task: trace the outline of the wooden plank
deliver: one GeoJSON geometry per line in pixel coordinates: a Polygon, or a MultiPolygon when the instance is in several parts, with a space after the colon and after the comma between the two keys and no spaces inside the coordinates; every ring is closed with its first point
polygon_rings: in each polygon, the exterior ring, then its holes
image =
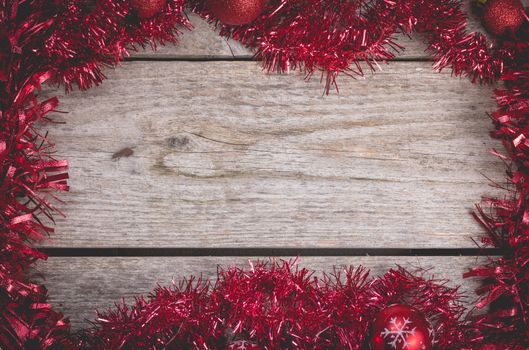
{"type": "MultiPolygon", "coordinates": [[[[93,320],[95,316],[95,309],[104,309],[112,306],[124,297],[127,302],[133,301],[133,297],[142,294],[148,294],[159,283],[163,285],[171,285],[172,280],[177,281],[186,276],[202,274],[204,278],[215,279],[218,264],[224,267],[236,265],[248,268],[248,262],[257,258],[239,257],[228,257],[224,258],[214,257],[173,257],[109,258],[77,257],[75,258],[51,258],[46,262],[39,263],[36,273],[40,273],[44,276],[36,279],[45,283],[48,288],[52,305],[70,318],[74,329],[86,326],[86,320],[93,320]]],[[[476,280],[463,280],[461,274],[476,263],[476,257],[300,257],[300,266],[315,270],[320,277],[322,272],[331,272],[334,266],[362,265],[371,269],[373,276],[383,274],[390,268],[398,264],[409,269],[432,269],[425,274],[440,279],[450,279],[449,286],[461,285],[461,291],[465,293],[470,301],[475,300],[473,292],[478,285],[476,280]]]]}
{"type": "Polygon", "coordinates": [[[193,26],[191,30],[181,28],[182,34],[177,45],[169,44],[157,47],[154,53],[150,47],[144,49],[138,48],[138,51],[131,51],[131,58],[137,58],[148,59],[152,58],[161,59],[208,59],[251,58],[254,54],[238,41],[232,39],[228,40],[218,35],[214,28],[199,16],[193,13],[188,13],[189,19],[193,26]]]}
{"type": "Polygon", "coordinates": [[[485,114],[494,109],[491,88],[473,85],[466,80],[432,72],[428,63],[399,62],[364,80],[341,79],[341,93],[322,96],[322,85],[317,81],[305,82],[298,73],[287,76],[263,75],[255,62],[129,62],[113,72],[103,86],[83,93],[75,92],[61,98],[61,109],[70,113],[54,115],[55,120],[65,122],[51,128],[51,138],[57,142],[57,158],[67,158],[71,164],[71,192],[60,197],[67,202],[60,206],[68,218],[58,218],[57,231],[47,246],[72,247],[317,247],[447,248],[476,247],[471,239],[483,231],[468,214],[481,195],[496,193],[483,174],[499,182],[503,180],[503,164],[485,150],[501,145],[489,138],[490,121],[485,114]],[[115,157],[125,147],[134,151],[129,157],[115,157]]]}
{"type": "MultiPolygon", "coordinates": [[[[195,59],[230,58],[249,58],[253,56],[252,50],[246,48],[237,41],[220,37],[214,30],[212,26],[198,16],[192,13],[188,13],[189,18],[194,27],[191,31],[183,29],[184,33],[181,37],[178,46],[170,45],[157,47],[157,53],[153,53],[151,49],[141,50],[131,53],[133,58],[195,59]]],[[[398,59],[427,59],[430,55],[424,51],[427,46],[420,37],[415,35],[412,38],[402,35],[397,37],[398,43],[405,47],[405,51],[398,54],[398,59]]],[[[469,31],[478,31],[485,32],[480,22],[479,15],[473,5],[475,2],[471,0],[464,1],[464,7],[468,14],[469,18],[469,31]]]]}

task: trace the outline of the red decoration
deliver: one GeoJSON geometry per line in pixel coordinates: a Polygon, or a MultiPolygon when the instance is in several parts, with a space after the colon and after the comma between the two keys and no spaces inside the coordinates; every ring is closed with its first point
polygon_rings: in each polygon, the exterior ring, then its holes
{"type": "Polygon", "coordinates": [[[146,18],[150,18],[163,11],[164,7],[166,6],[167,0],[130,0],[132,7],[140,18],[144,19],[146,18]]]}
{"type": "Polygon", "coordinates": [[[384,309],[380,312],[371,328],[372,337],[371,346],[371,350],[432,350],[434,339],[433,330],[431,326],[424,316],[416,309],[407,305],[395,304],[384,309]]]}
{"type": "Polygon", "coordinates": [[[501,36],[504,35],[512,35],[516,33],[526,19],[524,8],[521,0],[487,0],[483,12],[483,22],[488,31],[495,35],[501,36]]]}
{"type": "MultiPolygon", "coordinates": [[[[75,84],[84,90],[104,80],[103,67],[114,66],[123,59],[128,47],[176,40],[181,28],[189,25],[182,11],[186,5],[206,18],[211,14],[202,11],[203,0],[171,0],[162,15],[155,17],[156,11],[137,10],[141,18],[154,17],[147,21],[133,21],[127,1],[99,0],[92,11],[83,11],[84,1],[12,0],[0,2],[0,345],[7,349],[106,349],[181,348],[212,349],[225,342],[226,330],[244,330],[266,349],[362,349],[372,339],[366,339],[366,329],[384,329],[368,322],[376,312],[395,300],[411,300],[436,327],[436,349],[488,349],[529,349],[529,277],[529,42],[526,35],[512,36],[492,47],[482,34],[465,34],[465,17],[459,0],[352,1],[348,0],[272,1],[250,26],[240,27],[221,26],[221,35],[235,39],[256,50],[268,70],[285,71],[301,67],[308,76],[320,70],[327,73],[327,90],[340,72],[363,74],[361,60],[373,68],[373,60],[387,61],[399,47],[391,40],[395,34],[415,31],[425,36],[434,55],[436,69],[451,67],[456,75],[468,75],[486,82],[500,79],[506,83],[495,92],[499,109],[491,115],[495,127],[492,135],[507,147],[501,156],[509,166],[507,173],[512,184],[510,195],[485,200],[494,210],[479,209],[476,215],[488,232],[482,243],[497,248],[500,259],[493,258],[465,275],[484,278],[478,309],[493,304],[492,311],[472,318],[461,318],[465,313],[458,290],[409,273],[400,268],[388,271],[383,277],[370,277],[363,268],[317,279],[311,271],[294,268],[289,264],[256,264],[248,271],[236,269],[221,271],[214,285],[192,279],[172,288],[158,287],[148,298],[138,297],[133,305],[122,304],[99,315],[93,326],[77,336],[69,333],[68,322],[48,304],[45,287],[27,281],[24,275],[36,260],[47,258],[30,243],[46,238],[53,230],[55,190],[68,190],[67,162],[53,158],[53,145],[47,133],[38,130],[59,103],[55,96],[43,101],[38,89],[43,82],[60,83],[70,90],[75,84]]],[[[420,325],[423,319],[408,310],[415,323],[420,325]]]]}
{"type": "Polygon", "coordinates": [[[261,348],[258,344],[244,340],[236,340],[238,341],[234,341],[229,344],[228,345],[227,350],[261,350],[261,348]]]}
{"type": "MultiPolygon", "coordinates": [[[[459,0],[354,1],[344,1],[312,0],[310,1],[281,1],[279,5],[273,6],[272,0],[266,7],[262,14],[249,25],[240,27],[226,27],[219,24],[221,35],[240,40],[247,46],[255,49],[257,58],[263,61],[263,67],[269,71],[286,72],[297,69],[302,69],[306,76],[323,73],[322,79],[326,84],[326,91],[336,84],[336,77],[344,71],[349,75],[364,75],[364,69],[375,70],[377,66],[373,61],[385,62],[393,58],[402,47],[393,40],[394,34],[414,31],[425,35],[436,61],[435,67],[438,71],[449,66],[455,75],[468,75],[474,80],[493,81],[499,78],[501,72],[505,67],[505,59],[509,55],[504,49],[490,50],[490,45],[484,35],[477,33],[465,34],[465,14],[460,8],[459,0]]],[[[208,0],[222,11],[220,4],[227,0],[208,0]]],[[[206,18],[210,18],[210,13],[205,10],[200,13],[206,18]]]]}
{"type": "Polygon", "coordinates": [[[265,5],[267,0],[207,0],[206,6],[213,16],[224,24],[231,25],[241,25],[250,23],[257,18],[262,11],[265,5]]]}

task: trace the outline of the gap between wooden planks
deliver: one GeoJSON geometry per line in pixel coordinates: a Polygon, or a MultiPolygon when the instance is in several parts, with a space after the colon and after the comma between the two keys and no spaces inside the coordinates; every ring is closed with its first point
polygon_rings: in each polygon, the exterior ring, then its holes
{"type": "MultiPolygon", "coordinates": [[[[486,136],[491,124],[484,115],[494,107],[489,90],[430,71],[430,62],[395,63],[363,81],[340,80],[341,94],[321,97],[322,86],[316,80],[306,83],[296,74],[287,77],[263,76],[257,64],[249,62],[213,62],[219,59],[248,59],[253,54],[239,44],[219,37],[203,21],[191,15],[196,30],[185,34],[180,45],[161,48],[155,55],[149,51],[135,53],[131,60],[192,60],[198,62],[125,62],[101,88],[61,97],[61,108],[71,113],[56,118],[67,123],[49,131],[59,147],[58,156],[71,160],[72,193],[65,196],[67,220],[59,220],[58,233],[44,246],[59,247],[228,247],[284,247],[317,249],[323,247],[456,249],[476,247],[470,239],[482,233],[467,214],[482,194],[493,193],[481,172],[501,182],[503,169],[497,160],[483,152],[497,145],[486,136]],[[112,155],[128,147],[134,154],[112,160],[112,155]]],[[[52,303],[71,317],[75,329],[83,325],[85,318],[94,319],[93,309],[109,307],[123,296],[130,302],[133,295],[150,292],[157,281],[164,284],[189,274],[213,276],[217,265],[246,264],[244,257],[54,257],[37,267],[50,291],[52,303]]],[[[476,263],[474,257],[304,257],[300,264],[327,273],[333,265],[364,264],[378,274],[397,263],[431,269],[437,277],[450,279],[471,295],[476,282],[461,280],[462,271],[476,263]]],[[[408,49],[397,59],[423,61],[428,59],[422,42],[399,38],[408,49]]],[[[475,15],[471,15],[471,28],[480,28],[475,15]]]]}
{"type": "Polygon", "coordinates": [[[286,76],[263,75],[255,62],[177,62],[128,62],[112,73],[101,87],[61,97],[61,108],[70,113],[54,115],[55,120],[65,122],[53,127],[50,135],[57,143],[57,157],[70,160],[71,192],[61,196],[66,219],[58,217],[55,236],[45,246],[64,247],[206,247],[405,248],[471,248],[482,231],[469,214],[482,195],[497,193],[485,176],[503,182],[503,164],[486,150],[502,146],[487,135],[492,126],[486,114],[495,108],[491,88],[474,85],[465,79],[454,79],[447,73],[432,72],[429,62],[395,62],[363,80],[341,79],[341,94],[321,95],[323,86],[317,81],[304,81],[299,73],[286,76]],[[113,155],[126,147],[134,153],[118,159],[113,155]]]}
{"type": "MultiPolygon", "coordinates": [[[[123,297],[128,302],[133,302],[134,296],[149,294],[158,283],[170,287],[172,282],[193,275],[214,281],[218,266],[225,268],[235,266],[249,268],[249,261],[255,261],[257,257],[231,257],[227,258],[211,257],[189,257],[115,258],[88,257],[71,259],[56,257],[40,263],[34,274],[34,278],[45,283],[48,288],[52,305],[69,316],[74,330],[86,326],[86,320],[93,320],[95,316],[95,309],[103,309],[111,307],[123,297]]],[[[332,274],[334,266],[339,270],[351,265],[362,265],[370,269],[373,276],[385,273],[389,267],[393,267],[398,264],[409,269],[427,269],[424,276],[439,279],[450,279],[449,286],[461,285],[460,291],[467,295],[462,301],[474,302],[474,290],[479,286],[476,280],[463,280],[461,276],[466,267],[476,263],[476,257],[453,257],[449,258],[429,257],[312,257],[298,258],[300,268],[304,267],[317,271],[314,276],[321,277],[323,272],[332,274]]],[[[295,258],[284,258],[290,260],[295,258]]]]}
{"type": "MultiPolygon", "coordinates": [[[[253,56],[253,52],[243,46],[240,42],[233,40],[227,40],[216,33],[209,24],[198,16],[192,13],[188,13],[188,17],[194,28],[191,30],[182,29],[183,33],[177,46],[170,45],[157,47],[157,51],[154,54],[151,49],[145,50],[140,50],[131,54],[131,59],[165,60],[169,59],[192,60],[213,60],[234,58],[237,59],[249,59],[253,56]]],[[[429,55],[425,51],[426,45],[422,40],[420,36],[412,34],[411,38],[403,35],[395,37],[400,45],[406,48],[396,56],[398,60],[426,60],[430,59],[429,55]]],[[[469,31],[476,31],[485,32],[479,20],[479,13],[474,1],[464,1],[463,8],[467,13],[469,17],[468,26],[469,31]]],[[[529,4],[529,0],[522,0],[526,5],[529,4]]]]}

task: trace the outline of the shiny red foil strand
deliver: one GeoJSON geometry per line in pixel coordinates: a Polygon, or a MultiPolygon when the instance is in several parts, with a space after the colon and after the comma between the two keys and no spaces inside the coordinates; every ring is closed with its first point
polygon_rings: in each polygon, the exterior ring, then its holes
{"type": "Polygon", "coordinates": [[[451,67],[455,75],[468,75],[474,81],[493,81],[499,78],[505,65],[510,61],[511,52],[500,47],[493,49],[482,33],[466,33],[466,15],[461,9],[461,2],[457,0],[432,1],[428,0],[333,1],[321,0],[270,0],[260,16],[251,24],[239,26],[230,26],[219,23],[209,14],[204,2],[197,0],[194,10],[211,22],[216,23],[221,35],[241,41],[246,46],[256,50],[255,58],[263,60],[263,67],[269,71],[286,72],[300,68],[309,77],[319,71],[326,82],[326,93],[333,86],[337,87],[336,78],[341,73],[361,77],[365,70],[375,70],[380,62],[386,62],[394,57],[395,53],[403,49],[394,39],[397,34],[416,32],[423,34],[429,44],[428,48],[434,55],[436,70],[451,67]]]}
{"type": "Polygon", "coordinates": [[[489,198],[484,201],[483,206],[491,206],[493,210],[487,211],[479,205],[477,217],[486,229],[489,235],[483,238],[483,244],[500,248],[503,256],[496,260],[491,260],[489,264],[477,267],[466,273],[467,277],[477,276],[485,280],[478,293],[483,295],[482,300],[476,305],[480,308],[490,307],[490,312],[481,319],[483,331],[491,341],[509,349],[525,349],[529,347],[529,203],[529,146],[528,136],[529,132],[529,54],[529,33],[526,29],[518,35],[525,40],[509,44],[513,49],[514,54],[512,64],[506,67],[502,76],[504,88],[496,90],[496,99],[500,108],[491,115],[495,126],[492,136],[503,141],[505,148],[505,154],[497,154],[508,163],[507,176],[510,184],[506,198],[489,198]]]}
{"type": "Polygon", "coordinates": [[[215,285],[211,286],[206,282],[189,280],[171,288],[159,287],[146,299],[139,297],[133,305],[121,304],[105,313],[99,314],[93,329],[85,332],[82,337],[82,347],[93,349],[165,348],[222,349],[226,347],[226,334],[258,343],[262,349],[365,349],[370,338],[370,323],[381,309],[397,302],[413,303],[424,315],[434,321],[438,336],[437,347],[441,349],[467,349],[473,341],[473,331],[461,318],[464,311],[458,290],[447,287],[441,282],[412,275],[401,268],[391,270],[383,277],[371,279],[367,270],[349,268],[321,278],[316,277],[313,271],[298,268],[291,262],[257,262],[248,269],[233,268],[220,271],[215,285]]]}
{"type": "MultiPolygon", "coordinates": [[[[321,70],[329,90],[339,73],[362,75],[364,61],[371,70],[402,48],[393,41],[394,34],[416,31],[424,35],[436,60],[435,69],[451,66],[455,75],[469,75],[473,80],[492,81],[499,78],[507,82],[506,89],[496,92],[500,108],[493,116],[496,126],[493,136],[503,140],[507,149],[506,161],[513,161],[508,174],[513,186],[513,199],[491,199],[486,203],[494,208],[488,215],[479,207],[480,219],[490,233],[483,242],[503,249],[504,256],[470,272],[469,276],[488,277],[479,292],[484,295],[478,307],[492,306],[492,311],[472,320],[464,318],[457,291],[397,269],[371,281],[364,270],[347,270],[343,280],[335,276],[317,280],[306,270],[294,270],[288,265],[256,265],[251,271],[231,270],[221,273],[219,283],[211,289],[205,282],[189,283],[170,289],[160,287],[147,299],[139,298],[135,306],[122,305],[99,316],[94,329],[84,332],[80,342],[68,335],[68,323],[47,304],[45,288],[25,281],[24,272],[35,260],[46,257],[27,244],[42,239],[50,232],[56,199],[49,190],[67,190],[66,162],[52,159],[53,145],[33,127],[34,122],[47,120],[46,114],[54,110],[58,103],[56,97],[38,103],[37,89],[45,80],[63,84],[69,91],[75,84],[84,90],[104,80],[102,67],[116,65],[135,44],[155,46],[156,42],[175,42],[179,33],[175,26],[190,27],[183,12],[184,1],[169,1],[164,11],[151,18],[138,19],[126,0],[98,0],[94,7],[74,0],[0,0],[0,243],[0,340],[5,348],[36,348],[49,349],[97,346],[125,349],[130,343],[142,347],[172,344],[205,349],[225,346],[225,330],[245,333],[270,348],[284,345],[289,348],[360,348],[368,335],[369,321],[387,303],[398,301],[411,303],[435,321],[436,331],[443,335],[437,349],[502,349],[527,348],[527,221],[527,121],[527,28],[515,40],[488,44],[483,35],[465,33],[466,20],[459,1],[341,1],[331,2],[311,0],[270,1],[262,15],[250,25],[233,27],[219,25],[222,35],[234,38],[255,49],[267,69],[281,72],[301,68],[309,76],[321,70]]],[[[195,1],[190,6],[210,21],[214,21],[202,8],[202,1],[195,1]]]]}
{"type": "Polygon", "coordinates": [[[155,48],[156,43],[176,43],[181,28],[189,28],[190,24],[183,14],[184,0],[172,0],[168,1],[164,11],[151,18],[142,19],[136,15],[129,1],[97,0],[95,8],[83,7],[81,1],[65,1],[58,11],[61,15],[57,17],[49,36],[45,41],[45,45],[39,53],[43,55],[42,59],[51,64],[54,70],[53,75],[59,83],[64,84],[68,90],[72,88],[72,84],[78,85],[82,90],[98,84],[105,78],[102,72],[101,68],[105,66],[113,66],[123,59],[135,45],[144,46],[148,43],[155,48]]]}
{"type": "Polygon", "coordinates": [[[46,135],[41,135],[34,127],[35,122],[48,120],[46,115],[57,107],[58,99],[54,97],[39,103],[37,92],[42,83],[49,81],[62,84],[69,90],[76,84],[82,89],[98,84],[105,78],[100,67],[116,64],[122,59],[129,45],[159,42],[175,42],[178,31],[174,25],[189,25],[182,15],[183,1],[170,1],[165,12],[155,18],[138,21],[130,11],[130,3],[123,1],[98,1],[95,8],[87,9],[81,1],[42,1],[36,0],[14,1],[1,0],[0,5],[0,347],[7,349],[69,349],[77,346],[69,333],[68,323],[46,303],[46,291],[44,287],[30,283],[24,279],[24,272],[38,259],[46,259],[45,255],[32,248],[29,243],[45,239],[53,230],[53,213],[59,213],[52,203],[58,201],[50,190],[67,190],[67,161],[53,159],[53,146],[46,135]]]}
{"type": "Polygon", "coordinates": [[[46,301],[46,291],[44,287],[25,281],[23,273],[35,260],[47,257],[26,244],[30,241],[39,241],[54,230],[39,219],[45,217],[51,219],[54,209],[46,190],[67,190],[66,178],[67,162],[55,160],[49,153],[51,145],[47,138],[33,129],[33,123],[45,120],[45,115],[56,107],[58,99],[52,98],[41,103],[37,102],[34,92],[45,80],[49,78],[49,74],[43,73],[30,76],[14,95],[12,105],[2,110],[0,121],[0,303],[0,343],[5,349],[29,348],[50,349],[71,345],[68,335],[68,325],[59,313],[54,312],[46,301]]]}

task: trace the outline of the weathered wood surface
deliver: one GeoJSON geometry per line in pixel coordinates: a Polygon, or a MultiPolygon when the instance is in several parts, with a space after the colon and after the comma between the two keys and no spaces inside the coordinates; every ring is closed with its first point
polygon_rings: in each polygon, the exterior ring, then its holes
{"type": "MultiPolygon", "coordinates": [[[[236,40],[227,40],[216,33],[213,29],[214,27],[193,13],[189,13],[188,17],[193,26],[192,30],[182,29],[183,34],[178,45],[170,45],[157,47],[157,52],[153,53],[151,49],[141,50],[131,53],[132,57],[145,59],[146,58],[159,59],[163,58],[182,59],[202,59],[251,58],[253,54],[252,50],[246,48],[236,40]]],[[[398,43],[403,46],[405,50],[397,54],[396,59],[415,60],[421,60],[428,59],[431,55],[425,51],[427,46],[419,35],[412,35],[412,38],[402,35],[396,37],[398,43]]],[[[466,1],[463,6],[469,17],[468,31],[476,31],[485,32],[480,22],[478,12],[474,5],[474,1],[466,1]]],[[[529,3],[529,0],[523,1],[529,3]]]]}
{"type": "MultiPolygon", "coordinates": [[[[62,247],[121,247],[344,248],[463,248],[475,246],[471,239],[483,233],[468,214],[481,195],[496,193],[482,174],[501,182],[504,169],[499,161],[484,151],[501,146],[486,136],[491,127],[485,114],[494,109],[490,88],[472,85],[467,81],[432,72],[430,62],[395,62],[363,80],[339,79],[341,94],[321,95],[323,87],[316,79],[305,83],[300,75],[279,76],[262,74],[258,62],[220,62],[216,60],[251,58],[252,52],[233,41],[227,42],[195,15],[189,15],[196,28],[183,35],[180,45],[133,53],[132,59],[142,61],[123,63],[100,88],[61,97],[61,109],[70,113],[54,115],[55,120],[66,123],[50,127],[50,136],[58,145],[57,157],[69,159],[72,192],[61,196],[66,219],[58,218],[57,231],[45,246],[62,247]]],[[[150,292],[157,282],[167,285],[190,274],[214,278],[218,265],[246,265],[247,257],[53,257],[36,268],[50,292],[51,303],[71,318],[75,329],[85,324],[83,319],[93,319],[95,309],[109,307],[123,296],[130,302],[133,296],[150,292]]],[[[462,272],[476,263],[475,257],[303,257],[300,265],[319,271],[330,271],[334,265],[364,264],[379,275],[397,263],[409,267],[432,268],[431,274],[461,285],[472,301],[476,282],[461,279],[462,272]]],[[[402,37],[398,40],[407,48],[397,59],[423,61],[428,59],[423,42],[402,37]]],[[[475,12],[470,12],[470,30],[482,30],[475,12]]]]}
{"type": "MultiPolygon", "coordinates": [[[[201,257],[185,258],[179,257],[107,258],[86,258],[51,258],[47,261],[39,264],[38,271],[43,277],[37,278],[46,284],[49,290],[52,305],[69,316],[75,329],[85,325],[84,321],[95,319],[95,309],[102,310],[111,307],[123,297],[128,302],[132,302],[134,296],[151,292],[158,283],[169,287],[173,280],[178,281],[187,276],[202,274],[204,278],[212,279],[216,277],[217,266],[225,268],[235,265],[247,268],[249,261],[255,261],[255,258],[241,257],[201,257]]],[[[461,285],[461,291],[467,295],[466,300],[473,301],[473,292],[478,285],[476,280],[463,280],[461,276],[464,271],[475,262],[476,258],[468,257],[395,257],[307,257],[299,259],[299,266],[317,271],[316,276],[321,276],[321,272],[332,272],[334,266],[363,265],[371,270],[372,276],[384,274],[388,269],[398,264],[412,270],[417,268],[430,269],[424,276],[433,276],[438,279],[450,279],[449,286],[461,285]]]]}
{"type": "Polygon", "coordinates": [[[69,114],[55,114],[54,118],[65,123],[52,126],[51,136],[57,143],[57,157],[70,160],[71,193],[61,196],[67,203],[60,206],[68,218],[58,218],[57,230],[50,245],[65,247],[339,247],[447,248],[476,247],[471,239],[483,232],[468,214],[481,196],[494,192],[484,175],[501,182],[504,169],[502,163],[486,150],[500,145],[487,136],[492,124],[485,114],[494,108],[490,87],[474,86],[468,81],[433,72],[427,62],[394,62],[379,73],[362,80],[344,79],[340,81],[341,93],[322,96],[322,85],[315,79],[306,83],[298,73],[287,76],[263,75],[256,62],[128,62],[109,74],[110,78],[100,87],[81,93],[75,92],[61,98],[61,108],[69,114]],[[128,157],[117,158],[113,154],[129,147],[134,153],[128,157]]]}

